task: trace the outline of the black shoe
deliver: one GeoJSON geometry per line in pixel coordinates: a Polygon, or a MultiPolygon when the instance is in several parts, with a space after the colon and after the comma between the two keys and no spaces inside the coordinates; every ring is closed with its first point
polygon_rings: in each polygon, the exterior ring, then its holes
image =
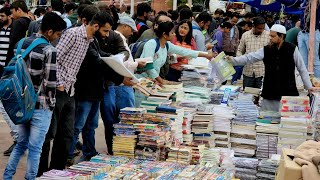
{"type": "Polygon", "coordinates": [[[10,156],[10,155],[17,143],[15,140],[14,143],[5,151],[4,152],[4,156],[10,156]]]}
{"type": "Polygon", "coordinates": [[[82,150],[82,147],[83,145],[79,140],[76,144],[76,149],[81,150],[82,150]]]}

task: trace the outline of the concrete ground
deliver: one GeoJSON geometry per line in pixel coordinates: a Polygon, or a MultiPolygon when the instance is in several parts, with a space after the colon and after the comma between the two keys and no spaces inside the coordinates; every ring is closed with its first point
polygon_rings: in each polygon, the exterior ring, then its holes
{"type": "MultiPolygon", "coordinates": [[[[0,180],[3,179],[3,173],[5,169],[9,157],[3,155],[3,152],[9,148],[12,145],[13,141],[10,135],[10,129],[4,120],[3,119],[1,114],[0,117],[0,166],[0,180]]],[[[102,153],[106,153],[106,149],[107,149],[104,138],[104,128],[101,118],[99,121],[99,126],[97,130],[96,131],[96,147],[98,152],[102,153]]],[[[27,151],[23,157],[22,157],[20,161],[15,175],[13,179],[16,180],[20,180],[24,179],[25,172],[26,168],[27,156],[27,151]]],[[[80,156],[76,157],[79,158],[80,156]]]]}

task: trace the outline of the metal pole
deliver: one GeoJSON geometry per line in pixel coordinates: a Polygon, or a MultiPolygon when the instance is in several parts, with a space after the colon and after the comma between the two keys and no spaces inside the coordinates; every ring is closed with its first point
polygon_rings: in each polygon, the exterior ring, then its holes
{"type": "Polygon", "coordinates": [[[173,10],[176,10],[177,8],[177,0],[173,0],[173,10]]]}
{"type": "Polygon", "coordinates": [[[131,0],[130,13],[131,18],[134,14],[134,0],[131,0]]]}
{"type": "Polygon", "coordinates": [[[311,6],[310,15],[311,13],[310,22],[310,28],[309,41],[309,45],[308,62],[308,70],[312,75],[314,72],[314,55],[315,39],[314,41],[315,35],[315,26],[316,20],[317,2],[319,0],[310,0],[311,2],[311,6]]]}

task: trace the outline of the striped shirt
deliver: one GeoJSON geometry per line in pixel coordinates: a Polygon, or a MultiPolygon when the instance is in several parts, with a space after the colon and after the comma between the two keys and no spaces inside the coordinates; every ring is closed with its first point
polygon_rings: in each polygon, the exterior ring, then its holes
{"type": "Polygon", "coordinates": [[[7,29],[3,27],[1,28],[0,33],[0,64],[1,66],[5,66],[6,58],[9,47],[10,41],[9,43],[10,37],[11,25],[7,27],[7,29]]]}
{"type": "MultiPolygon", "coordinates": [[[[40,44],[31,51],[24,59],[25,61],[36,92],[38,92],[39,87],[42,82],[42,87],[40,92],[38,98],[36,105],[36,109],[48,109],[53,110],[55,106],[56,98],[55,100],[56,88],[56,79],[57,81],[56,72],[57,67],[56,60],[56,53],[57,55],[56,49],[50,44],[46,45],[44,44],[40,44]]],[[[45,37],[39,34],[34,34],[30,37],[25,39],[24,44],[23,42],[21,53],[29,46],[30,46],[33,41],[38,38],[44,38],[50,43],[45,37]]],[[[16,52],[16,46],[13,52],[16,52]]]]}
{"type": "Polygon", "coordinates": [[[93,42],[93,38],[88,40],[86,29],[84,25],[80,26],[81,27],[76,27],[66,30],[61,37],[57,46],[56,45],[57,51],[57,60],[58,64],[57,77],[58,81],[57,83],[57,87],[63,86],[66,92],[70,93],[71,98],[74,94],[74,85],[76,81],[76,77],[79,71],[81,65],[84,59],[88,49],[90,43],[93,42]]]}
{"type": "MultiPolygon", "coordinates": [[[[240,55],[246,54],[257,51],[267,45],[270,41],[269,32],[264,30],[262,34],[257,36],[253,34],[252,30],[251,30],[249,31],[248,31],[243,34],[239,44],[237,52],[237,56],[242,56],[240,55]]],[[[265,69],[264,67],[264,63],[261,61],[255,63],[246,65],[244,67],[243,73],[245,76],[252,77],[260,77],[264,76],[265,69]]]]}

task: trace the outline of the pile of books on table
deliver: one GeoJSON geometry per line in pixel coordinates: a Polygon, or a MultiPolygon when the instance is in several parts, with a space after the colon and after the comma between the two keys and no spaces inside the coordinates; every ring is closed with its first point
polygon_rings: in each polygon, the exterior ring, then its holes
{"type": "Polygon", "coordinates": [[[257,169],[259,163],[258,159],[250,158],[244,158],[234,157],[233,160],[234,164],[236,168],[236,173],[235,177],[241,179],[250,180],[254,180],[256,179],[257,169]]]}
{"type": "Polygon", "coordinates": [[[297,148],[300,144],[309,139],[312,139],[312,135],[310,135],[310,128],[312,123],[311,122],[309,111],[310,107],[309,102],[309,97],[287,97],[283,96],[281,102],[281,120],[279,132],[278,145],[278,152],[281,152],[281,148],[286,148],[293,149],[297,148]]]}

